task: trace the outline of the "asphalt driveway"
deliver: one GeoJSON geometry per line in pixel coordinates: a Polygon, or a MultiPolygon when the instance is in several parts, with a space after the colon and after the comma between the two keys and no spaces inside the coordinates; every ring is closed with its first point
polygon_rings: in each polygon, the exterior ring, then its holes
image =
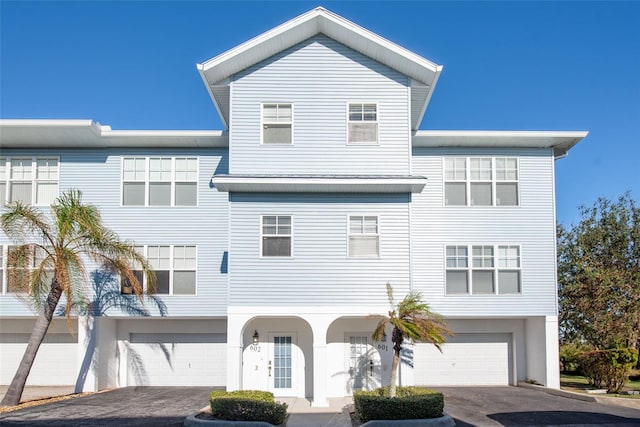
{"type": "MultiPolygon", "coordinates": [[[[0,415],[0,426],[61,426],[78,427],[101,426],[181,426],[185,416],[196,411],[207,404],[210,387],[129,387],[24,409],[0,415]]],[[[446,410],[456,421],[457,426],[640,426],[640,409],[636,409],[581,401],[550,395],[540,391],[514,387],[490,387],[458,388],[438,388],[445,393],[446,410]]]]}

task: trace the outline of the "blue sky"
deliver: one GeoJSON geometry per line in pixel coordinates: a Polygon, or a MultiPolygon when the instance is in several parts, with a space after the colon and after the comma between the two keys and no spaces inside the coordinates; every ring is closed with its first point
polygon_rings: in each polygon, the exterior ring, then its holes
{"type": "Polygon", "coordinates": [[[556,165],[558,220],[566,224],[578,221],[577,205],[591,205],[598,196],[614,198],[628,190],[640,201],[640,2],[408,2],[344,1],[338,2],[210,1],[184,2],[0,2],[0,118],[90,118],[118,129],[222,129],[217,113],[194,66],[316,6],[322,6],[434,62],[445,66],[422,125],[423,129],[536,130],[588,130],[591,134],[556,165]]]}

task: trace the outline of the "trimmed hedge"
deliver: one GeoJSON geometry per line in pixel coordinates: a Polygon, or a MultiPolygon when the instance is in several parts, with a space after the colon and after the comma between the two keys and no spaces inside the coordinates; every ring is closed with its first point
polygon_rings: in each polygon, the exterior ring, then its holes
{"type": "Polygon", "coordinates": [[[270,423],[274,425],[279,425],[284,423],[287,415],[287,403],[275,403],[273,393],[254,390],[232,391],[231,392],[219,391],[213,391],[210,395],[210,404],[213,416],[222,419],[232,421],[261,421],[270,423]]]}
{"type": "Polygon", "coordinates": [[[631,348],[614,348],[612,349],[595,351],[583,353],[579,356],[585,375],[589,380],[590,384],[597,387],[606,387],[608,393],[617,393],[622,389],[630,374],[633,367],[638,361],[638,350],[631,348]]]}
{"type": "Polygon", "coordinates": [[[444,397],[442,393],[422,387],[396,387],[396,398],[389,397],[389,387],[385,387],[370,391],[356,391],[353,396],[356,415],[362,423],[372,420],[392,420],[437,418],[443,416],[444,402],[444,397]]]}

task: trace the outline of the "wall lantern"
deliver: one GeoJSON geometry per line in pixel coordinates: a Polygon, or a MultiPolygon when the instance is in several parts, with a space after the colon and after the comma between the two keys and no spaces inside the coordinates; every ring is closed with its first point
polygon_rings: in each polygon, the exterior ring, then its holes
{"type": "Polygon", "coordinates": [[[387,336],[386,331],[383,330],[382,335],[382,339],[381,341],[385,342],[387,340],[387,336]]]}
{"type": "Polygon", "coordinates": [[[253,344],[258,344],[259,342],[259,335],[256,329],[252,337],[253,339],[253,344]]]}

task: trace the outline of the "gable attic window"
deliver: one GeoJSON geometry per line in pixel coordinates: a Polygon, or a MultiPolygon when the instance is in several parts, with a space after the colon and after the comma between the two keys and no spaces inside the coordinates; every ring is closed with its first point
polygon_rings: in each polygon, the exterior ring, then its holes
{"type": "Polygon", "coordinates": [[[348,144],[378,144],[378,138],[377,103],[350,103],[348,106],[348,144]]]}
{"type": "Polygon", "coordinates": [[[275,103],[273,104],[262,104],[262,144],[292,144],[292,104],[283,104],[275,103]]]}

